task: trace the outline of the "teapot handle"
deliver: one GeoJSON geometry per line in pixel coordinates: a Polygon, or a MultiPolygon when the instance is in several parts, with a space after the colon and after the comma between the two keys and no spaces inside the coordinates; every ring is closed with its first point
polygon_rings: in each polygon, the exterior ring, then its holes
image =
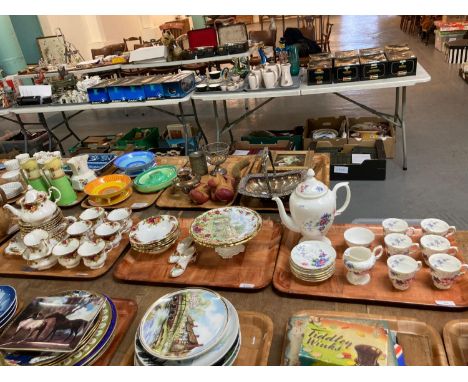
{"type": "Polygon", "coordinates": [[[338,184],[333,188],[333,192],[335,193],[335,198],[337,192],[339,188],[345,187],[346,189],[346,197],[345,201],[341,207],[342,208],[337,209],[334,216],[338,216],[345,211],[349,204],[351,196],[351,193],[348,182],[343,182],[338,184]]]}
{"type": "Polygon", "coordinates": [[[54,189],[57,193],[58,195],[58,199],[57,197],[54,202],[55,202],[56,205],[60,200],[61,198],[61,193],[59,189],[53,186],[50,186],[49,189],[48,197],[50,200],[52,193],[52,192],[54,189]]]}

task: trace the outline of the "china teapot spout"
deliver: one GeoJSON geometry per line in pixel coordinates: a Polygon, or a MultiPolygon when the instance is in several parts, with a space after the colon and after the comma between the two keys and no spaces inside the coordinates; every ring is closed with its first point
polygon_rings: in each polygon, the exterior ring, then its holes
{"type": "Polygon", "coordinates": [[[9,204],[6,204],[2,207],[5,209],[6,209],[15,216],[19,218],[21,217],[21,211],[18,209],[14,207],[9,204]]]}
{"type": "Polygon", "coordinates": [[[286,212],[282,201],[279,197],[275,197],[271,199],[276,202],[278,207],[279,213],[283,224],[290,230],[294,232],[301,232],[300,227],[297,226],[297,225],[292,219],[286,212]]]}

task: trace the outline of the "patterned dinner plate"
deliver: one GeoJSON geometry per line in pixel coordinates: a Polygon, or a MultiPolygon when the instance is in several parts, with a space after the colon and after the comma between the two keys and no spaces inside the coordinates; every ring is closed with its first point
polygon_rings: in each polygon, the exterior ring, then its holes
{"type": "Polygon", "coordinates": [[[262,225],[262,220],[259,214],[250,209],[242,207],[224,207],[210,210],[195,218],[190,229],[190,233],[194,240],[200,244],[209,247],[227,247],[244,243],[254,237],[258,232],[262,225]]]}

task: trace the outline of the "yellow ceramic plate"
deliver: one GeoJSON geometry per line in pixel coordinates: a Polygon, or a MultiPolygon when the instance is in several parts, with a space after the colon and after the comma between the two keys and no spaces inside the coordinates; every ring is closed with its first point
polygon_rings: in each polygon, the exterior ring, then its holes
{"type": "Polygon", "coordinates": [[[91,197],[88,198],[88,202],[91,206],[96,207],[108,207],[122,202],[126,200],[131,196],[133,192],[132,188],[130,188],[130,189],[114,198],[108,199],[99,199],[101,198],[94,199],[91,197]]]}
{"type": "Polygon", "coordinates": [[[132,182],[131,178],[129,176],[120,174],[113,174],[97,178],[89,183],[85,186],[84,191],[87,195],[93,197],[98,196],[105,197],[106,199],[114,197],[122,193],[131,186],[132,182]]]}

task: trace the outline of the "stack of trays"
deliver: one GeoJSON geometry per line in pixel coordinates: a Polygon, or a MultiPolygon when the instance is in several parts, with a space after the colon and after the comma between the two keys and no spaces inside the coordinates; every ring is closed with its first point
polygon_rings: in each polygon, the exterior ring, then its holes
{"type": "Polygon", "coordinates": [[[0,331],[13,317],[16,311],[17,307],[17,295],[15,290],[13,287],[5,285],[0,285],[0,331]]]}
{"type": "Polygon", "coordinates": [[[23,237],[27,234],[36,229],[43,229],[49,233],[49,238],[55,239],[59,241],[65,238],[66,235],[67,221],[64,217],[60,208],[57,208],[51,219],[45,222],[34,224],[24,222],[20,218],[18,222],[21,236],[23,237]]]}
{"type": "Polygon", "coordinates": [[[91,365],[103,354],[112,340],[117,321],[117,312],[114,304],[109,297],[96,293],[85,291],[69,291],[56,296],[40,297],[34,299],[10,324],[4,331],[0,337],[1,357],[5,365],[34,366],[44,365],[69,366],[91,365]],[[32,336],[31,327],[36,327],[36,335],[32,336]],[[41,327],[36,324],[42,322],[41,327]]]}
{"type": "Polygon", "coordinates": [[[179,223],[176,217],[169,215],[159,215],[144,219],[132,228],[129,234],[129,239],[132,249],[138,252],[149,254],[158,254],[164,252],[172,246],[177,240],[180,234],[179,223]]]}
{"type": "Polygon", "coordinates": [[[291,271],[298,279],[309,282],[321,282],[331,278],[335,271],[336,251],[329,245],[321,241],[304,241],[293,248],[291,252],[290,263],[290,267],[291,271]]]}
{"type": "Polygon", "coordinates": [[[239,353],[241,344],[241,335],[238,315],[236,310],[230,302],[214,292],[207,289],[189,288],[165,295],[151,306],[144,316],[140,324],[135,337],[135,351],[134,364],[141,366],[229,366],[234,363],[239,353]]]}

